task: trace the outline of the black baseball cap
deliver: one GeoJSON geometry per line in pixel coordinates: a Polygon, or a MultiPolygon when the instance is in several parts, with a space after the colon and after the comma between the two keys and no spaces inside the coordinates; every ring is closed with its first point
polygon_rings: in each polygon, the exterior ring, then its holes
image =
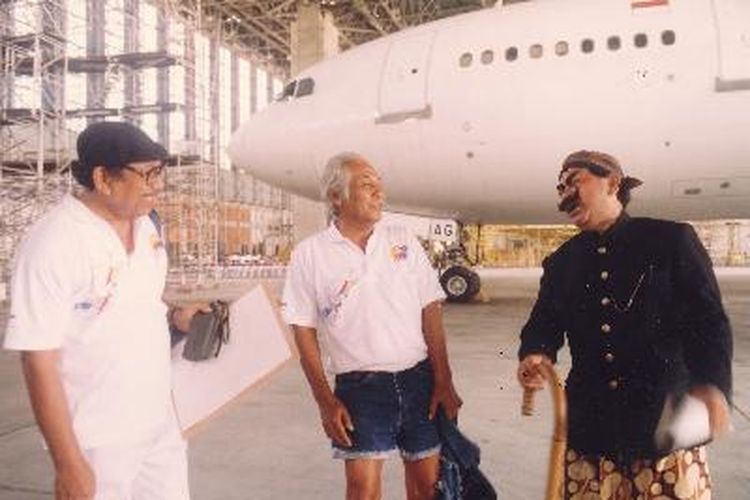
{"type": "Polygon", "coordinates": [[[109,170],[118,170],[129,163],[157,160],[166,161],[168,156],[166,149],[151,139],[147,134],[131,123],[125,122],[104,121],[91,124],[78,135],[77,144],[78,160],[72,164],[72,172],[77,181],[84,186],[93,189],[92,173],[95,167],[101,166],[109,170]]]}

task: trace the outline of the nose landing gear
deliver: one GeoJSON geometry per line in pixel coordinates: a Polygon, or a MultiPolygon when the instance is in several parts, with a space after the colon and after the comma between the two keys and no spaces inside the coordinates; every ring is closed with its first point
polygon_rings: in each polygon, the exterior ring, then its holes
{"type": "Polygon", "coordinates": [[[473,298],[480,290],[480,278],[477,273],[466,267],[459,265],[452,265],[443,272],[440,277],[440,283],[447,296],[447,300],[453,302],[467,302],[473,298]]]}

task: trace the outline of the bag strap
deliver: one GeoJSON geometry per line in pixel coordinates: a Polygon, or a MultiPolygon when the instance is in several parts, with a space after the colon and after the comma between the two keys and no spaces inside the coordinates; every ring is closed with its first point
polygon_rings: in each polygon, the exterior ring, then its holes
{"type": "Polygon", "coordinates": [[[163,237],[162,230],[163,224],[161,218],[156,209],[152,209],[148,214],[148,215],[155,227],[158,235],[161,239],[163,237]]]}
{"type": "Polygon", "coordinates": [[[218,300],[211,303],[212,312],[217,320],[215,328],[215,334],[218,340],[214,357],[218,357],[223,344],[228,343],[230,335],[229,316],[229,304],[224,301],[218,300]]]}

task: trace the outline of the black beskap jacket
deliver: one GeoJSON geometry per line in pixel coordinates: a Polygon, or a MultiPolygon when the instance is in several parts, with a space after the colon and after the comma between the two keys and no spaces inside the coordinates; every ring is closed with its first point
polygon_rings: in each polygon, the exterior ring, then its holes
{"type": "Polygon", "coordinates": [[[679,394],[696,384],[715,384],[730,400],[732,343],[730,327],[709,258],[692,227],[687,224],[644,218],[630,218],[624,213],[606,233],[582,232],[570,239],[545,260],[538,299],[521,334],[520,359],[531,353],[543,353],[554,360],[566,336],[572,356],[572,367],[566,382],[568,409],[568,446],[581,452],[608,456],[620,462],[656,456],[653,435],[667,392],[679,394]]]}

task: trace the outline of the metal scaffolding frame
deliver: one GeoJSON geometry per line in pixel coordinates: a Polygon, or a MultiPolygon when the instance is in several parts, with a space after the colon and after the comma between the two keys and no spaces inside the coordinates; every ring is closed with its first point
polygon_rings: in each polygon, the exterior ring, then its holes
{"type": "Polygon", "coordinates": [[[0,34],[0,201],[0,282],[6,280],[13,251],[24,229],[41,215],[70,188],[70,137],[65,127],[65,78],[67,67],[63,0],[17,0],[3,3],[0,7],[0,19],[4,20],[0,34]]]}
{"type": "MultiPolygon", "coordinates": [[[[186,81],[185,93],[186,141],[171,146],[176,155],[174,165],[167,169],[167,189],[162,211],[169,238],[173,280],[183,284],[221,278],[229,254],[240,253],[286,253],[291,244],[291,195],[263,183],[243,172],[221,168],[221,143],[219,82],[220,66],[220,48],[232,45],[225,30],[199,8],[189,10],[184,1],[167,0],[162,3],[168,22],[179,20],[185,25],[182,62],[185,69],[186,81]],[[239,250],[230,246],[227,235],[229,226],[246,225],[249,239],[239,250]],[[230,219],[229,204],[246,207],[249,220],[241,222],[230,219]],[[196,43],[196,34],[206,36],[208,43],[196,43]],[[209,79],[199,75],[208,69],[209,79]]],[[[239,124],[238,107],[239,103],[237,50],[231,58],[230,94],[233,102],[231,116],[223,118],[230,120],[233,129],[239,124]]],[[[256,94],[250,96],[250,112],[257,110],[256,94]]],[[[271,82],[268,78],[267,99],[272,99],[271,82]]],[[[256,87],[254,66],[251,71],[251,86],[256,87]]]]}
{"type": "MultiPolygon", "coordinates": [[[[75,133],[70,130],[74,120],[92,122],[115,117],[143,125],[144,117],[155,115],[157,137],[172,153],[162,207],[165,231],[171,256],[171,274],[183,282],[203,282],[222,278],[222,265],[228,253],[286,253],[291,242],[291,197],[243,173],[220,168],[221,152],[219,121],[219,47],[228,45],[224,30],[209,26],[200,7],[187,12],[185,2],[170,0],[85,0],[85,12],[79,7],[70,22],[85,27],[85,40],[73,44],[67,23],[72,0],[11,0],[0,3],[0,208],[0,283],[7,281],[12,254],[25,229],[73,187],[69,168],[74,155],[75,133]],[[76,104],[66,100],[66,79],[80,79],[84,74],[86,91],[76,104]],[[227,239],[228,225],[246,231],[246,242],[239,247],[220,242],[220,237],[227,239]],[[158,12],[157,27],[142,25],[140,12],[146,2],[158,12]],[[156,93],[144,98],[145,72],[156,70],[156,93]],[[170,80],[184,78],[184,98],[170,99],[170,80]],[[222,205],[243,208],[247,221],[225,221],[231,211],[222,205]],[[156,48],[140,46],[146,28],[156,32],[156,48]],[[184,131],[183,140],[176,140],[170,129],[170,115],[184,131]],[[107,98],[115,90],[122,93],[122,102],[107,98]],[[209,43],[196,44],[195,34],[202,33],[209,43]],[[176,35],[170,30],[178,22],[185,28],[176,35]],[[119,19],[113,26],[107,23],[110,14],[119,19]],[[107,45],[107,36],[115,36],[114,45],[107,45]],[[180,53],[169,53],[177,46],[180,53]]],[[[237,105],[238,50],[232,54],[232,106],[237,105]]],[[[257,109],[257,97],[253,91],[247,104],[250,113],[257,109]]],[[[252,55],[251,84],[256,83],[255,59],[252,55]]],[[[232,129],[238,125],[239,115],[233,110],[231,118],[232,129]]],[[[270,101],[272,86],[269,78],[265,91],[270,101]]]]}
{"type": "MultiPolygon", "coordinates": [[[[203,30],[204,21],[199,10],[187,17],[178,1],[166,0],[160,4],[162,32],[168,32],[171,22],[181,21],[184,26],[183,39],[178,41],[184,50],[179,62],[183,67],[186,78],[184,96],[185,138],[180,144],[171,144],[170,148],[175,154],[173,164],[167,170],[165,195],[159,209],[163,219],[167,237],[172,276],[182,284],[194,282],[201,283],[219,278],[219,156],[217,126],[218,88],[216,84],[218,60],[215,53],[218,40],[210,39],[208,48],[203,45],[196,46],[194,36],[203,30]],[[198,67],[208,57],[209,67],[209,82],[197,77],[201,72],[198,67]]],[[[160,37],[159,42],[162,46],[166,44],[166,38],[160,37]]],[[[163,136],[162,141],[168,145],[168,138],[163,136]]]]}

